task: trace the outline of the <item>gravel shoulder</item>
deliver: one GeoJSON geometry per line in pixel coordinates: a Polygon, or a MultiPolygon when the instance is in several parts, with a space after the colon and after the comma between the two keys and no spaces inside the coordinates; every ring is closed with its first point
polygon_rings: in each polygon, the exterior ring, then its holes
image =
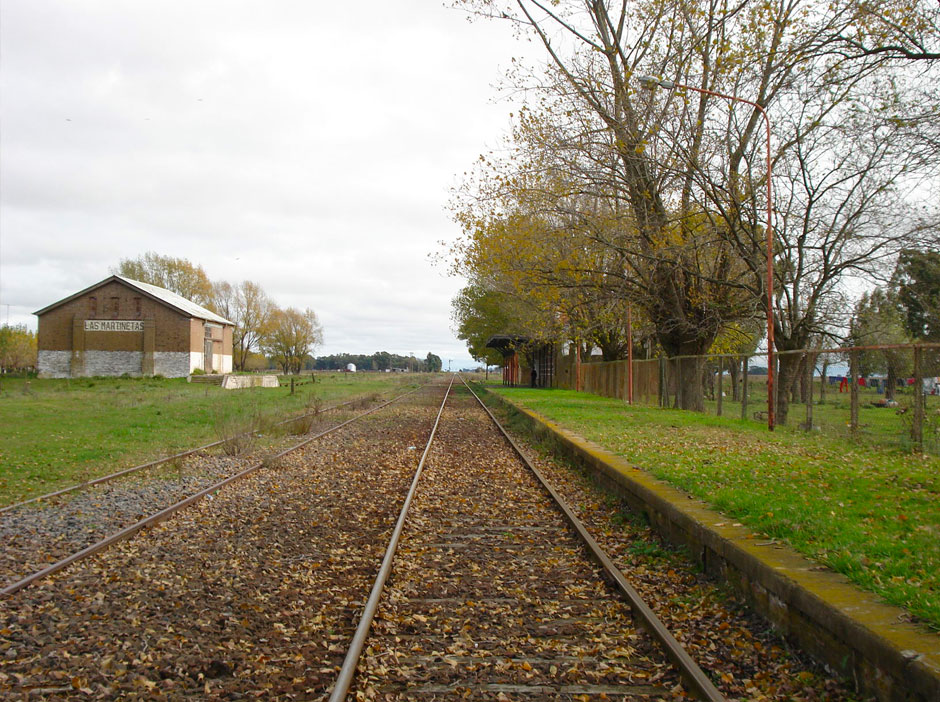
{"type": "MultiPolygon", "coordinates": [[[[257,463],[266,457],[300,442],[301,437],[288,435],[267,437],[237,455],[225,455],[221,448],[211,452],[200,452],[174,462],[130,474],[119,479],[46,500],[28,504],[0,513],[0,540],[5,545],[0,557],[0,586],[5,586],[64,558],[146,517],[257,463]]],[[[324,430],[354,416],[355,410],[335,410],[311,419],[303,425],[312,433],[324,430]]]]}

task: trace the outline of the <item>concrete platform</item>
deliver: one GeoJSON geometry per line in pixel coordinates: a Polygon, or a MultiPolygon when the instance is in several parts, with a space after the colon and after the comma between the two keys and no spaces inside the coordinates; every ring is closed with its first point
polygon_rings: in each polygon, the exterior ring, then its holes
{"type": "Polygon", "coordinates": [[[242,389],[255,387],[270,388],[276,388],[280,386],[276,375],[226,375],[222,383],[223,389],[242,389]]]}
{"type": "Polygon", "coordinates": [[[600,483],[647,516],[652,527],[668,541],[686,547],[708,573],[726,581],[789,640],[845,678],[853,681],[860,692],[882,701],[940,702],[940,637],[907,622],[907,613],[856,587],[845,578],[805,558],[786,545],[761,538],[693,498],[632,465],[622,457],[492,392],[486,395],[523,418],[532,432],[554,444],[559,451],[597,477],[600,483]]]}

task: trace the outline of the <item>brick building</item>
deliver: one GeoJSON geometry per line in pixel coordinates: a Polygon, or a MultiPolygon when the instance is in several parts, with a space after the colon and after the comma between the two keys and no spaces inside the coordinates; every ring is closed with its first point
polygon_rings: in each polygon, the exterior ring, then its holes
{"type": "Polygon", "coordinates": [[[120,276],[114,275],[102,281],[38,311],[38,368],[41,377],[118,376],[123,374],[148,376],[185,377],[198,368],[207,372],[228,373],[232,368],[233,323],[168,290],[120,276]]]}

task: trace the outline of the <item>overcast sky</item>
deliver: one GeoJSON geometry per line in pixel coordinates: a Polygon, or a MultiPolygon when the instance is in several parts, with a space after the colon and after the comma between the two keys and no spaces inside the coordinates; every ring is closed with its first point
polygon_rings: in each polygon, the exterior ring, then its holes
{"type": "Polygon", "coordinates": [[[280,306],[313,307],[324,326],[326,341],[315,353],[435,353],[457,365],[469,363],[469,353],[451,331],[450,300],[462,283],[430,264],[429,256],[460,233],[445,209],[450,189],[480,153],[498,145],[514,108],[495,88],[519,45],[503,22],[467,22],[465,15],[434,0],[360,0],[354,3],[238,0],[131,2],[124,0],[2,0],[0,16],[0,322],[37,324],[32,312],[109,276],[112,265],[150,250],[201,264],[212,280],[256,280],[280,306]]]}

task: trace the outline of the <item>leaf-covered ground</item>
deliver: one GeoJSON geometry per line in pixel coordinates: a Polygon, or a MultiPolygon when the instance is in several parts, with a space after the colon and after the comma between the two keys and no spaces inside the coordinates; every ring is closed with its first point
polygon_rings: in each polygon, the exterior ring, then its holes
{"type": "Polygon", "coordinates": [[[332,683],[352,631],[357,610],[373,577],[417,461],[414,448],[427,438],[440,397],[439,389],[369,416],[289,457],[275,470],[266,470],[233,484],[172,519],[0,602],[0,695],[102,699],[309,699],[323,694],[332,683]]]}
{"type": "MultiPolygon", "coordinates": [[[[217,449],[214,454],[201,453],[108,482],[54,498],[16,507],[0,514],[0,540],[4,545],[0,558],[0,586],[8,585],[148,516],[253,465],[274,453],[300,441],[298,437],[289,435],[265,441],[263,445],[238,456],[226,456],[217,449]]],[[[356,410],[341,408],[309,419],[303,426],[311,432],[324,430],[353,416],[356,410]]]]}
{"type": "Polygon", "coordinates": [[[406,700],[419,698],[518,699],[672,699],[679,696],[678,675],[647,635],[635,628],[627,605],[607,586],[532,475],[497,436],[485,413],[465,394],[453,396],[445,410],[393,569],[392,582],[369,641],[369,653],[361,666],[357,690],[359,699],[406,700]]]}
{"type": "MultiPolygon", "coordinates": [[[[133,538],[0,602],[0,697],[40,699],[325,699],[333,684],[440,402],[440,390],[420,393],[349,426],[133,538]]],[[[482,433],[488,420],[463,397],[446,413],[403,545],[403,556],[390,580],[391,590],[367,649],[358,691],[362,697],[411,698],[423,684],[425,699],[616,699],[626,683],[634,699],[681,697],[674,673],[632,625],[624,605],[604,587],[532,479],[517,465],[501,439],[482,433]]],[[[786,651],[785,646],[672,553],[666,551],[566,468],[545,463],[595,533],[730,699],[843,700],[852,696],[786,651]]]]}

